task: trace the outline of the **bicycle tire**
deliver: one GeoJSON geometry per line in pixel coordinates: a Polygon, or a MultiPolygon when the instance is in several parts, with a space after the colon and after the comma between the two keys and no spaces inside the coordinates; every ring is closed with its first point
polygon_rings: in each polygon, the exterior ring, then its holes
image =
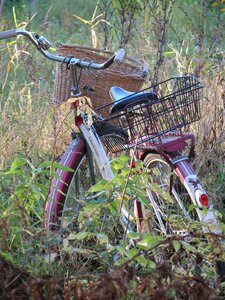
{"type": "Polygon", "coordinates": [[[182,183],[179,177],[174,173],[169,165],[163,157],[158,154],[149,153],[144,160],[144,166],[148,169],[149,175],[149,188],[147,192],[151,208],[152,209],[146,208],[143,204],[142,207],[143,217],[141,229],[143,231],[153,232],[155,234],[161,234],[165,235],[172,234],[183,234],[188,233],[186,229],[181,229],[183,224],[185,224],[184,228],[187,228],[187,222],[194,219],[199,221],[197,214],[192,210],[191,216],[187,209],[191,203],[191,197],[188,191],[182,183]],[[171,193],[169,193],[169,181],[172,174],[173,178],[173,183],[171,193]]]}
{"type": "MultiPolygon", "coordinates": [[[[72,168],[75,171],[71,172],[66,170],[58,169],[56,171],[57,176],[52,181],[48,198],[45,208],[45,227],[53,231],[66,230],[66,228],[72,231],[77,231],[79,225],[77,221],[80,205],[84,200],[82,195],[94,184],[102,178],[93,159],[91,154],[88,150],[82,138],[77,137],[70,144],[60,159],[59,163],[66,167],[72,168]],[[71,202],[72,207],[70,209],[67,205],[71,202]],[[67,210],[67,217],[65,217],[65,213],[67,210]],[[82,189],[79,192],[78,188],[82,189]],[[73,190],[73,183],[75,188],[73,190]]],[[[127,136],[119,132],[117,127],[113,125],[100,129],[98,134],[104,145],[104,139],[108,136],[114,140],[119,139],[126,140],[127,136]]],[[[115,154],[110,153],[111,157],[115,154]]]]}

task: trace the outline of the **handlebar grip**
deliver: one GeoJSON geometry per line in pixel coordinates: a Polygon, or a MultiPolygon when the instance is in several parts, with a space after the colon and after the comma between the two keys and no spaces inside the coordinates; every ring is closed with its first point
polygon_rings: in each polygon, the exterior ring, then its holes
{"type": "Polygon", "coordinates": [[[17,36],[17,32],[16,29],[10,29],[12,30],[8,30],[1,32],[0,33],[0,40],[3,39],[5,39],[17,36]]]}
{"type": "Polygon", "coordinates": [[[122,62],[124,58],[126,53],[124,49],[120,48],[122,49],[119,49],[116,53],[114,60],[115,63],[121,63],[122,62]]]}

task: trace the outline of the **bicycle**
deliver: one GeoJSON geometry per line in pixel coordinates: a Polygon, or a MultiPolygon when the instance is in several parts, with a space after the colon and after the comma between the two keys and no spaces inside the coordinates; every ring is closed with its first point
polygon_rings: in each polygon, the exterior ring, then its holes
{"type": "MultiPolygon", "coordinates": [[[[200,116],[200,91],[202,87],[199,81],[190,75],[172,78],[137,92],[129,92],[119,87],[112,87],[110,92],[113,103],[96,109],[91,117],[92,123],[86,111],[80,108],[89,105],[86,98],[79,99],[71,103],[74,114],[75,125],[79,128],[79,133],[74,133],[72,141],[61,158],[60,164],[68,169],[56,169],[56,175],[52,181],[45,209],[45,226],[51,230],[58,230],[70,226],[76,226],[80,203],[87,189],[102,177],[108,180],[112,179],[114,175],[110,167],[110,161],[106,153],[118,153],[124,150],[133,152],[131,160],[135,163],[136,158],[142,160],[146,168],[150,170],[151,178],[148,183],[147,194],[149,202],[149,207],[144,206],[138,199],[133,203],[135,219],[123,205],[121,209],[121,222],[128,232],[135,230],[141,232],[146,229],[144,224],[147,215],[152,214],[151,222],[148,222],[148,230],[166,235],[177,232],[176,225],[169,224],[167,216],[172,214],[187,219],[191,218],[187,205],[194,204],[194,217],[204,223],[203,230],[212,232],[220,233],[219,223],[214,213],[212,205],[189,160],[193,156],[195,145],[194,134],[182,132],[186,125],[199,120],[200,116]],[[160,193],[151,189],[151,180],[159,185],[162,190],[168,192],[174,200],[172,204],[168,204],[160,193]],[[188,156],[182,153],[183,149],[188,149],[188,156]],[[108,116],[102,117],[107,110],[108,116]],[[130,224],[135,221],[136,227],[130,224]],[[87,184],[87,178],[91,180],[87,184]]],[[[79,88],[74,73],[77,68],[101,70],[108,67],[115,62],[121,62],[126,52],[122,48],[101,64],[70,57],[55,55],[48,51],[51,45],[45,37],[35,36],[28,31],[19,29],[0,32],[0,39],[6,39],[22,35],[28,38],[46,58],[64,64],[70,65],[73,85],[72,90],[72,97],[79,96],[79,88]]]]}

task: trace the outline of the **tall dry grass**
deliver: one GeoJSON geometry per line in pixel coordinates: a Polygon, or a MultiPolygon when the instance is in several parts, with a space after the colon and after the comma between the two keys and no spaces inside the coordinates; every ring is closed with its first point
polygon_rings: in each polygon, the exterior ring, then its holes
{"type": "Polygon", "coordinates": [[[151,10],[145,9],[145,21],[139,29],[138,27],[141,49],[138,50],[144,55],[150,66],[150,73],[149,84],[164,80],[170,76],[191,74],[199,78],[203,86],[203,96],[201,100],[201,117],[200,121],[191,125],[189,129],[194,132],[196,139],[196,150],[197,155],[194,162],[196,168],[208,192],[216,207],[225,215],[225,106],[225,49],[224,44],[225,34],[223,28],[223,24],[225,20],[224,8],[225,4],[218,1],[216,6],[212,6],[212,3],[205,3],[197,1],[188,3],[179,1],[169,2],[162,0],[160,1],[153,1],[155,5],[150,6],[151,10]]]}
{"type": "Polygon", "coordinates": [[[20,42],[10,45],[5,44],[1,51],[2,67],[1,81],[2,87],[0,96],[1,102],[0,137],[1,141],[0,148],[0,167],[3,168],[16,156],[24,156],[37,163],[51,157],[53,152],[59,153],[63,151],[64,136],[67,141],[69,133],[58,133],[58,128],[69,128],[67,123],[62,124],[62,117],[60,117],[52,103],[52,98],[54,78],[54,63],[48,62],[31,46],[25,41],[18,41],[20,42]],[[55,145],[55,138],[59,136],[57,147],[53,151],[53,145],[55,145]]]}

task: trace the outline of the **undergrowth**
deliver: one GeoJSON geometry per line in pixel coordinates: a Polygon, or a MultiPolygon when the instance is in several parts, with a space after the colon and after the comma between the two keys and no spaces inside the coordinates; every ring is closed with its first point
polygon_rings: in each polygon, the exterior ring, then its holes
{"type": "MultiPolygon", "coordinates": [[[[224,249],[220,239],[225,237],[210,233],[206,234],[202,232],[202,223],[194,221],[185,224],[187,232],[184,236],[175,234],[167,237],[146,232],[137,233],[127,232],[127,228],[122,227],[119,218],[118,210],[122,202],[133,215],[132,203],[137,198],[146,205],[146,187],[143,183],[149,175],[142,171],[142,162],[131,170],[128,164],[129,157],[122,156],[112,161],[112,167],[116,176],[110,181],[101,180],[86,193],[92,195],[102,191],[98,196],[82,202],[76,230],[71,229],[70,224],[61,231],[46,232],[42,227],[43,207],[48,190],[48,179],[53,169],[63,167],[57,163],[45,162],[36,167],[25,159],[16,159],[8,169],[1,173],[1,206],[2,216],[0,224],[1,231],[0,240],[2,274],[0,282],[2,285],[1,296],[9,297],[13,295],[20,297],[50,297],[58,299],[70,299],[73,295],[77,299],[111,299],[115,298],[128,299],[138,298],[161,299],[195,299],[196,295],[201,299],[222,299],[224,291],[224,285],[218,276],[216,261],[224,261],[224,249]]],[[[178,220],[171,216],[167,218],[170,225],[176,222],[176,227],[184,228],[183,220],[178,220]]],[[[168,200],[168,195],[163,194],[164,198],[168,200]]],[[[162,192],[156,187],[158,193],[162,192]]]]}

